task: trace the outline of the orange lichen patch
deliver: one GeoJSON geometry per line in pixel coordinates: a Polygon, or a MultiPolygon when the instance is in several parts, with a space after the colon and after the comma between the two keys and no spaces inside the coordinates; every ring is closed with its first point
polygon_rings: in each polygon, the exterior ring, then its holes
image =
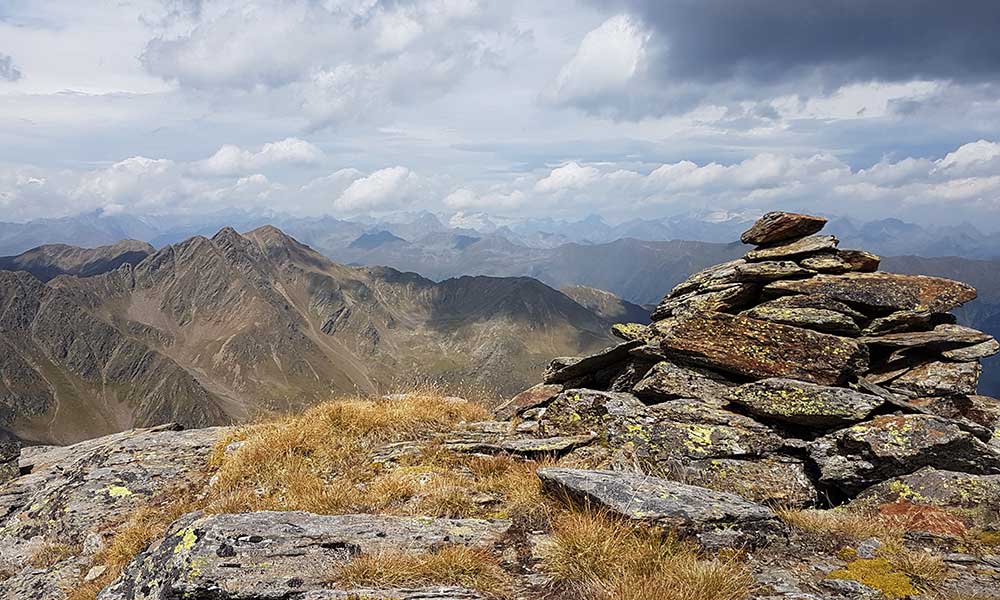
{"type": "Polygon", "coordinates": [[[964,521],[946,510],[937,507],[913,504],[904,500],[897,500],[896,502],[879,505],[879,514],[882,519],[893,524],[894,528],[909,531],[922,531],[930,533],[960,537],[966,534],[968,529],[964,521]]]}

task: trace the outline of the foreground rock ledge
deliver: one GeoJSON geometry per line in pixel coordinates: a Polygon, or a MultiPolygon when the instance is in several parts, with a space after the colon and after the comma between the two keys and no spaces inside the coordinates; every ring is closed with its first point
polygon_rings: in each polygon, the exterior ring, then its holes
{"type": "Polygon", "coordinates": [[[761,545],[783,528],[773,511],[762,505],[747,501],[740,496],[635,473],[561,468],[545,468],[538,471],[538,475],[547,491],[554,495],[568,496],[572,499],[632,520],[646,522],[694,536],[708,548],[752,546],[761,545]]]}
{"type": "MultiPolygon", "coordinates": [[[[178,598],[215,598],[231,600],[253,600],[299,598],[311,591],[313,598],[365,597],[365,589],[335,589],[336,568],[357,557],[385,552],[420,554],[441,546],[454,544],[489,547],[510,528],[509,522],[472,519],[447,519],[394,517],[356,514],[324,516],[301,512],[256,512],[243,514],[202,515],[196,512],[183,517],[173,525],[165,538],[138,555],[129,565],[119,581],[99,595],[99,600],[164,600],[178,598]]],[[[448,598],[477,598],[470,590],[455,590],[455,594],[434,596],[424,589],[421,595],[403,595],[397,590],[382,590],[377,597],[448,598]]]]}

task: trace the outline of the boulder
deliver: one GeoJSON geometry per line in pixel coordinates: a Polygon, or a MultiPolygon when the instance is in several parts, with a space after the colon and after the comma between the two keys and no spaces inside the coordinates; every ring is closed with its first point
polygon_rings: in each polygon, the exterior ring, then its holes
{"type": "Polygon", "coordinates": [[[717,547],[716,540],[725,539],[724,545],[736,547],[758,545],[782,531],[783,527],[773,511],[766,507],[746,500],[736,495],[639,474],[623,472],[558,468],[543,468],[537,472],[546,491],[558,497],[568,496],[575,501],[601,509],[628,519],[649,523],[685,534],[694,536],[717,547]]]}
{"type": "Polygon", "coordinates": [[[585,434],[573,436],[558,436],[546,438],[527,438],[506,440],[500,443],[500,447],[504,452],[537,458],[563,454],[594,441],[597,436],[593,434],[585,434]]]}
{"type": "Polygon", "coordinates": [[[706,369],[678,364],[668,361],[660,361],[634,387],[632,391],[643,400],[652,403],[683,398],[694,398],[719,407],[724,404],[727,393],[734,384],[722,375],[706,369]]]}
{"type": "Polygon", "coordinates": [[[773,261],[751,262],[742,259],[738,259],[727,263],[719,264],[694,274],[671,290],[668,297],[675,298],[688,293],[710,291],[716,286],[728,285],[738,283],[764,283],[779,280],[800,277],[807,277],[813,273],[790,261],[773,261]]]}
{"type": "Polygon", "coordinates": [[[957,420],[964,419],[980,425],[992,432],[1000,429],[1000,400],[991,397],[979,395],[951,395],[945,396],[914,398],[908,402],[926,413],[957,420]]]}
{"type": "Polygon", "coordinates": [[[941,324],[928,331],[911,331],[885,334],[876,336],[863,337],[860,341],[872,345],[890,348],[924,348],[941,351],[967,347],[994,341],[990,335],[968,327],[950,324],[941,324]]]}
{"type": "Polygon", "coordinates": [[[773,211],[765,214],[749,229],[742,234],[740,239],[744,244],[759,245],[764,245],[808,236],[818,232],[825,226],[827,219],[820,217],[796,213],[777,211],[773,211]]]}
{"type": "Polygon", "coordinates": [[[995,528],[1000,522],[998,511],[1000,507],[1000,475],[977,475],[961,472],[935,469],[931,467],[925,467],[913,473],[883,481],[865,490],[850,504],[854,507],[864,509],[881,509],[892,504],[904,504],[957,510],[979,527],[995,528]]]}
{"type": "Polygon", "coordinates": [[[844,303],[822,295],[797,294],[796,295],[781,296],[756,305],[760,308],[801,309],[817,309],[840,313],[858,322],[868,320],[865,315],[844,303]]]}
{"type": "Polygon", "coordinates": [[[907,310],[903,311],[896,311],[886,316],[872,319],[862,333],[869,336],[916,330],[929,329],[936,315],[928,311],[918,311],[907,310]]]}
{"type": "Polygon", "coordinates": [[[1000,344],[995,339],[991,338],[989,340],[970,346],[942,351],[941,355],[948,360],[968,362],[987,358],[996,354],[1000,349],[1000,344]]]}
{"type": "Polygon", "coordinates": [[[845,314],[830,310],[815,308],[786,308],[759,306],[739,313],[743,316],[751,318],[800,327],[826,333],[852,336],[856,336],[860,333],[860,329],[854,320],[845,314]]]}
{"type": "Polygon", "coordinates": [[[689,484],[735,494],[750,501],[776,506],[802,508],[815,505],[819,495],[808,474],[804,463],[801,459],[779,455],[772,455],[759,458],[723,458],[696,460],[678,465],[670,470],[670,478],[689,484]]]}
{"type": "Polygon", "coordinates": [[[800,293],[824,295],[866,311],[879,312],[905,310],[915,311],[946,312],[974,299],[977,295],[973,288],[962,283],[947,279],[934,277],[876,272],[872,273],[849,273],[838,275],[818,275],[808,279],[772,282],[765,287],[765,293],[800,293]]]}
{"type": "Polygon", "coordinates": [[[790,379],[772,378],[743,385],[731,390],[729,397],[736,404],[743,407],[753,415],[764,420],[773,420],[808,427],[820,428],[841,426],[862,421],[885,402],[881,398],[846,388],[817,385],[790,379]]]}
{"type": "Polygon", "coordinates": [[[760,288],[757,284],[727,284],[713,287],[708,290],[687,293],[676,297],[666,296],[654,310],[651,317],[654,322],[676,315],[682,315],[700,312],[724,312],[750,303],[758,295],[760,288]]]}
{"type": "Polygon", "coordinates": [[[738,457],[758,457],[776,451],[784,445],[784,440],[772,429],[750,417],[714,407],[700,401],[691,399],[682,399],[653,405],[648,408],[648,413],[653,419],[653,423],[645,430],[630,431],[632,443],[637,447],[648,447],[650,461],[656,464],[667,464],[671,459],[680,458],[692,459],[738,457]]]}
{"type": "Polygon", "coordinates": [[[665,352],[675,354],[686,361],[717,370],[753,378],[786,377],[827,385],[842,383],[854,372],[863,371],[867,364],[867,348],[854,340],[772,322],[719,313],[697,315],[683,320],[668,320],[657,322],[654,326],[661,335],[660,346],[665,352]]]}
{"type": "Polygon", "coordinates": [[[805,268],[819,273],[834,274],[838,274],[850,271],[850,265],[836,254],[832,253],[819,253],[799,260],[798,263],[805,268]]]}
{"type": "Polygon", "coordinates": [[[87,562],[87,557],[71,556],[41,572],[28,565],[29,558],[47,541],[86,546],[91,554],[102,546],[118,524],[141,506],[176,486],[182,487],[189,482],[203,482],[204,472],[213,446],[228,429],[222,428],[180,430],[179,426],[173,424],[150,428],[131,430],[66,446],[34,448],[23,457],[22,470],[27,473],[0,486],[0,564],[13,575],[0,585],[9,596],[29,600],[49,600],[62,597],[59,590],[77,582],[78,572],[87,562]]]}
{"type": "Polygon", "coordinates": [[[629,342],[639,340],[647,340],[651,334],[651,330],[648,325],[636,323],[617,323],[612,325],[611,330],[613,335],[624,341],[629,342]]]}
{"type": "Polygon", "coordinates": [[[975,395],[981,368],[978,362],[931,361],[915,365],[885,384],[890,391],[912,398],[926,396],[975,395]]]}
{"type": "Polygon", "coordinates": [[[776,260],[796,259],[805,256],[836,249],[839,242],[835,236],[829,235],[814,235],[777,245],[760,247],[750,251],[745,255],[745,259],[749,261],[776,260]]]}
{"type": "Polygon", "coordinates": [[[872,485],[891,478],[911,473],[925,466],[978,474],[1000,474],[1000,452],[984,443],[946,419],[929,415],[918,414],[914,415],[886,415],[831,433],[809,444],[809,455],[819,468],[821,482],[838,488],[850,494],[855,494],[872,485]]]}
{"type": "MultiPolygon", "coordinates": [[[[411,554],[427,553],[444,545],[489,547],[509,529],[509,522],[471,519],[435,519],[352,514],[324,516],[301,512],[254,512],[242,514],[205,515],[194,513],[181,518],[170,529],[165,538],[153,544],[129,563],[120,579],[98,596],[99,600],[165,600],[171,598],[225,598],[229,600],[254,600],[305,597],[306,593],[334,588],[338,568],[358,557],[388,552],[411,554]]],[[[358,597],[359,590],[341,588],[342,597],[358,597]]],[[[382,590],[380,597],[399,597],[390,590],[382,590]]],[[[428,586],[424,593],[433,592],[435,586],[428,586]]]]}
{"type": "Polygon", "coordinates": [[[849,271],[866,272],[876,272],[880,264],[880,257],[872,253],[861,250],[838,250],[837,257],[844,261],[850,266],[849,271]]]}
{"type": "Polygon", "coordinates": [[[563,390],[563,386],[559,384],[538,384],[518,394],[508,401],[502,404],[493,411],[499,420],[508,420],[520,414],[529,409],[544,405],[556,396],[563,390]]]}
{"type": "Polygon", "coordinates": [[[781,448],[783,441],[774,431],[748,417],[712,407],[698,400],[675,400],[648,407],[631,394],[583,390],[567,390],[549,405],[541,421],[542,431],[547,435],[582,435],[596,432],[611,450],[625,449],[638,460],[652,465],[667,464],[679,460],[763,455],[781,448]]]}
{"type": "Polygon", "coordinates": [[[553,384],[564,383],[576,378],[582,377],[623,362],[629,358],[629,351],[641,345],[641,341],[637,340],[619,344],[587,357],[563,357],[554,359],[546,371],[543,378],[546,384],[553,384]]]}

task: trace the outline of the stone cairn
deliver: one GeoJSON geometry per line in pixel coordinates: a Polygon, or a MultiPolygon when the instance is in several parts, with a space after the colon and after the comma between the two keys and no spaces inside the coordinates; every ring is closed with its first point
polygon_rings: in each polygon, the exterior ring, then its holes
{"type": "Polygon", "coordinates": [[[534,448],[567,451],[559,465],[578,463],[587,469],[553,468],[538,472],[547,487],[640,517],[661,514],[701,526],[706,519],[731,524],[771,522],[757,510],[764,507],[827,507],[850,502],[884,510],[914,501],[971,510],[1000,500],[1000,446],[992,436],[1000,424],[1000,402],[976,394],[981,359],[997,353],[1000,346],[990,335],[959,325],[949,311],[976,297],[974,288],[949,279],[878,272],[879,257],[861,250],[840,250],[835,236],[820,234],[825,218],[774,211],[763,216],[740,239],[755,247],[742,258],[697,272],[671,290],[653,312],[652,325],[624,324],[613,327],[622,343],[592,356],[554,359],[542,382],[497,409],[498,418],[513,420],[518,433],[536,437],[534,448]],[[727,515],[699,513],[704,507],[728,507],[727,515]],[[680,515],[675,501],[679,493],[689,500],[680,515]]]}

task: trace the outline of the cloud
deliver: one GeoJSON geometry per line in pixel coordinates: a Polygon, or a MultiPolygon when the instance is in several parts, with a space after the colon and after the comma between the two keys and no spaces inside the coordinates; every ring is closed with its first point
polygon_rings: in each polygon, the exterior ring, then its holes
{"type": "Polygon", "coordinates": [[[538,192],[559,192],[567,190],[578,190],[592,183],[602,175],[597,168],[590,166],[582,166],[575,162],[571,162],[563,166],[553,169],[547,176],[536,183],[534,189],[538,192]]]}
{"type": "Polygon", "coordinates": [[[547,92],[547,98],[556,103],[585,102],[596,100],[609,93],[624,91],[639,69],[644,65],[645,47],[650,37],[635,20],[626,15],[618,15],[609,19],[584,37],[571,60],[562,67],[553,85],[547,92]]]}
{"type": "Polygon", "coordinates": [[[358,1],[322,3],[311,0],[291,0],[279,3],[258,0],[249,2],[222,1],[212,6],[200,5],[190,28],[180,32],[165,32],[147,44],[141,59],[148,72],[191,90],[230,94],[234,98],[256,97],[267,104],[303,113],[313,129],[358,119],[396,106],[443,94],[476,69],[492,67],[507,45],[517,43],[517,34],[504,19],[507,12],[480,0],[428,0],[358,1]]]}
{"type": "Polygon", "coordinates": [[[1000,144],[984,140],[965,144],[939,159],[917,158],[885,159],[865,169],[855,169],[829,152],[802,156],[761,153],[734,163],[680,161],[655,165],[645,171],[619,168],[614,165],[581,165],[573,162],[540,175],[533,189],[532,204],[553,210],[581,214],[594,211],[612,215],[619,206],[621,218],[639,212],[651,217],[669,211],[699,209],[788,209],[866,218],[906,215],[933,221],[953,223],[978,216],[994,223],[1000,214],[1000,144]]]}
{"type": "Polygon", "coordinates": [[[637,58],[635,67],[620,68],[619,73],[632,75],[627,91],[619,94],[562,94],[563,101],[593,113],[629,119],[686,112],[705,102],[728,106],[744,101],[764,101],[783,96],[807,98],[830,96],[844,86],[939,81],[962,85],[993,83],[1000,77],[1000,40],[994,31],[1000,20],[1000,5],[990,0],[969,0],[959,9],[935,0],[883,0],[876,3],[810,0],[766,0],[754,3],[719,0],[595,0],[595,5],[629,14],[632,28],[611,25],[623,17],[615,17],[586,35],[576,55],[564,66],[563,73],[571,72],[584,55],[598,56],[587,62],[598,64],[600,59],[594,49],[602,47],[613,57],[642,39],[641,52],[628,54],[637,58]],[[630,30],[647,32],[641,38],[630,30]]]}
{"type": "Polygon", "coordinates": [[[379,170],[367,176],[354,181],[334,200],[334,207],[339,210],[348,212],[368,210],[380,210],[399,207],[412,199],[419,191],[421,183],[418,176],[405,167],[396,166],[379,170]]]}
{"type": "Polygon", "coordinates": [[[211,157],[196,164],[194,168],[202,173],[213,175],[229,175],[256,172],[271,166],[285,164],[316,164],[324,158],[324,154],[317,146],[298,138],[287,138],[281,141],[266,143],[255,153],[233,145],[224,145],[211,157]]]}
{"type": "Polygon", "coordinates": [[[724,0],[626,0],[625,4],[656,32],[661,47],[657,64],[664,79],[688,79],[710,81],[741,79],[767,84],[818,69],[826,84],[833,87],[860,81],[902,82],[921,79],[973,81],[995,80],[1000,71],[1000,41],[994,31],[1000,20],[1000,5],[990,0],[968,0],[957,11],[954,6],[934,0],[882,0],[878,2],[827,2],[819,0],[767,0],[755,3],[735,3],[724,0]]]}
{"type": "Polygon", "coordinates": [[[15,82],[19,80],[23,77],[22,73],[13,62],[13,58],[7,54],[0,53],[0,80],[11,82],[15,82]]]}

